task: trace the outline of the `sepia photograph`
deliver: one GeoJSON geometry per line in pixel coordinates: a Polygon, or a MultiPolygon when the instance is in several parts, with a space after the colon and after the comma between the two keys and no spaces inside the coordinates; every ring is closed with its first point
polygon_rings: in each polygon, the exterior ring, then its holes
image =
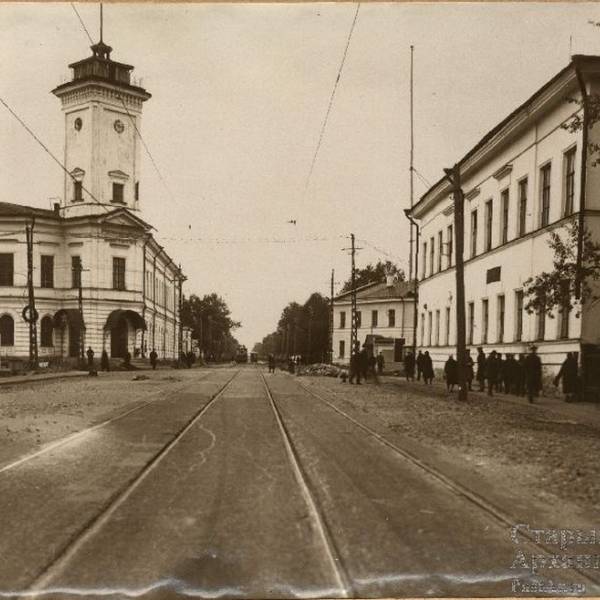
{"type": "Polygon", "coordinates": [[[0,599],[79,599],[504,598],[595,597],[600,590],[600,6],[590,2],[530,2],[2,3],[0,10],[0,599]]]}

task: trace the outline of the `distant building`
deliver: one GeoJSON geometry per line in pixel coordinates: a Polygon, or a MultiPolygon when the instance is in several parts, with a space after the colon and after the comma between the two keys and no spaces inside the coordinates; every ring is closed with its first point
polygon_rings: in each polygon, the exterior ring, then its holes
{"type": "MultiPolygon", "coordinates": [[[[386,282],[375,282],[356,289],[357,301],[357,332],[360,345],[367,344],[375,355],[382,351],[388,369],[396,364],[399,368],[407,348],[412,348],[413,342],[415,297],[412,284],[405,282],[398,282],[389,277],[386,282]]],[[[351,351],[351,291],[335,296],[333,314],[333,362],[343,364],[349,363],[351,351]]]]}
{"type": "MultiPolygon", "coordinates": [[[[596,353],[600,342],[600,304],[587,303],[580,318],[564,309],[553,319],[545,314],[528,314],[524,309],[523,283],[530,277],[552,268],[552,253],[547,244],[550,235],[572,218],[579,218],[600,242],[600,167],[595,167],[585,145],[582,131],[570,132],[564,127],[574,115],[583,113],[580,106],[569,99],[581,98],[580,76],[588,93],[598,94],[600,90],[600,57],[573,56],[572,62],[492,130],[459,161],[465,198],[464,257],[465,261],[467,344],[472,350],[481,345],[486,352],[523,353],[534,342],[548,372],[556,371],[568,351],[596,353]]],[[[441,368],[449,354],[455,353],[456,330],[454,207],[448,182],[442,178],[413,206],[412,215],[420,223],[418,332],[417,339],[419,348],[430,352],[436,367],[441,368]]],[[[598,144],[600,131],[597,126],[589,132],[589,142],[598,144]]]]}
{"type": "Polygon", "coordinates": [[[142,104],[151,97],[147,91],[131,82],[131,66],[110,59],[111,48],[101,42],[92,46],[92,56],[72,64],[73,78],[52,91],[62,102],[65,132],[64,164],[66,168],[62,201],[51,210],[0,202],[0,352],[3,356],[26,357],[29,353],[29,327],[23,316],[27,304],[27,258],[25,228],[33,223],[33,276],[39,352],[40,357],[76,357],[90,345],[98,358],[103,348],[113,357],[146,355],[155,347],[160,357],[171,358],[179,354],[180,332],[179,310],[184,276],[180,268],[152,236],[153,227],[142,218],[140,211],[141,118],[142,104]],[[81,287],[82,312],[79,307],[79,287],[81,287]]]}

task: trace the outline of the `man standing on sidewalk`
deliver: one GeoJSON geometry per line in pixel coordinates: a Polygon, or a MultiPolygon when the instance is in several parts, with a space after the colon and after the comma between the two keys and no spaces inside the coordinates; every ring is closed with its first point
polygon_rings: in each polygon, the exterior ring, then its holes
{"type": "Polygon", "coordinates": [[[486,373],[486,358],[482,348],[478,346],[477,351],[477,372],[476,377],[479,384],[479,391],[484,392],[486,373]]]}
{"type": "Polygon", "coordinates": [[[542,385],[541,377],[542,375],[542,368],[541,361],[536,352],[537,348],[534,344],[530,348],[530,352],[526,357],[524,363],[525,377],[525,381],[528,399],[529,403],[533,403],[534,399],[540,392],[542,385]]]}

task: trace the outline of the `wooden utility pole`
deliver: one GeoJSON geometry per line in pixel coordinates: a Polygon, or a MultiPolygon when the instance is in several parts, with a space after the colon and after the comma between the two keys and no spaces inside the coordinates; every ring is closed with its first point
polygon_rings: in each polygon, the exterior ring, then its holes
{"type": "Polygon", "coordinates": [[[354,354],[358,354],[358,335],[356,318],[357,320],[357,304],[355,278],[355,256],[356,252],[355,241],[355,236],[352,232],[351,237],[351,285],[352,289],[351,296],[351,358],[354,354]]]}
{"type": "Polygon", "coordinates": [[[461,176],[459,164],[455,164],[452,169],[444,169],[446,176],[452,187],[454,206],[454,224],[456,240],[455,248],[456,262],[456,321],[457,325],[456,346],[458,368],[459,400],[466,400],[468,393],[466,378],[466,332],[465,299],[464,264],[463,258],[464,246],[464,195],[461,185],[461,176]]]}
{"type": "Polygon", "coordinates": [[[332,268],[331,276],[330,289],[330,304],[329,327],[329,342],[328,346],[329,350],[329,364],[333,364],[333,358],[334,354],[333,343],[334,316],[334,278],[335,272],[332,268]]]}
{"type": "MultiPolygon", "coordinates": [[[[410,50],[410,206],[412,210],[414,202],[414,121],[413,98],[413,70],[414,46],[410,45],[410,50]]],[[[414,228],[415,226],[411,219],[410,226],[409,257],[409,281],[413,280],[413,267],[416,281],[416,261],[413,260],[414,234],[414,228]]]]}
{"type": "Polygon", "coordinates": [[[80,258],[76,266],[78,294],[78,308],[80,316],[79,339],[79,345],[80,347],[79,352],[81,360],[83,361],[85,357],[85,341],[84,334],[85,336],[83,305],[82,278],[83,266],[80,258]]]}
{"type": "Polygon", "coordinates": [[[27,274],[29,331],[29,359],[32,368],[37,368],[38,364],[37,325],[37,315],[35,307],[35,301],[33,275],[33,233],[35,222],[35,218],[33,218],[30,225],[26,227],[27,261],[27,274]]]}

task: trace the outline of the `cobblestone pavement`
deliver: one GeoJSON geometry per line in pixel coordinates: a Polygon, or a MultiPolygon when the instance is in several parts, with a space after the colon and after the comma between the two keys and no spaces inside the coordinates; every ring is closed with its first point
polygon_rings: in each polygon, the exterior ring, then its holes
{"type": "Polygon", "coordinates": [[[422,444],[445,458],[476,472],[494,487],[521,490],[529,496],[533,507],[536,502],[563,527],[573,525],[575,521],[591,525],[590,518],[597,518],[600,497],[600,420],[588,418],[584,409],[579,418],[559,413],[546,406],[522,404],[496,396],[491,398],[479,393],[471,394],[467,402],[459,402],[455,396],[436,386],[426,387],[420,383],[407,383],[401,380],[389,380],[381,385],[367,383],[359,387],[341,383],[338,379],[323,377],[300,377],[310,389],[323,393],[338,406],[369,422],[385,435],[399,434],[422,444]]]}

